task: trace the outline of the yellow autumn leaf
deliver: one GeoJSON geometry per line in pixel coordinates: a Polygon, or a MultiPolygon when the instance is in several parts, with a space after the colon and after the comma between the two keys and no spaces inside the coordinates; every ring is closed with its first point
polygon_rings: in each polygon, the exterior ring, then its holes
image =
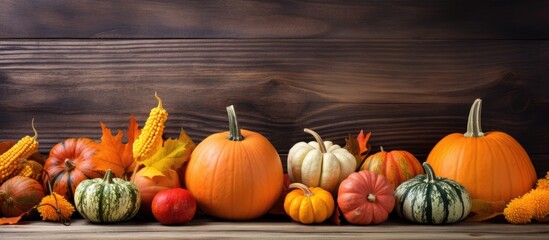
{"type": "Polygon", "coordinates": [[[144,166],[142,170],[144,176],[151,178],[155,176],[164,176],[163,172],[165,172],[170,169],[176,170],[176,169],[181,167],[190,157],[191,153],[194,149],[197,146],[182,128],[180,135],[178,139],[171,139],[171,138],[164,142],[163,147],[161,148],[149,158],[141,162],[144,166]]]}
{"type": "Polygon", "coordinates": [[[507,204],[502,201],[487,201],[480,199],[473,199],[470,214],[466,220],[467,221],[475,222],[476,221],[482,221],[490,219],[503,214],[503,210],[507,204]]]}

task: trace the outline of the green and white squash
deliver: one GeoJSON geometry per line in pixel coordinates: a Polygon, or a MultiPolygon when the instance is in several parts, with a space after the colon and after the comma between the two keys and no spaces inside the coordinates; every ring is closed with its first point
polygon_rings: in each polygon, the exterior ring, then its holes
{"type": "Polygon", "coordinates": [[[74,198],[76,207],[79,213],[85,218],[91,222],[96,223],[109,223],[125,221],[134,217],[137,213],[140,207],[140,195],[137,186],[133,183],[118,178],[114,178],[110,168],[106,173],[103,179],[99,178],[86,180],[81,182],[76,189],[74,198]]]}
{"type": "Polygon", "coordinates": [[[458,222],[465,219],[468,215],[470,211],[472,203],[470,195],[464,186],[453,180],[446,178],[436,177],[432,168],[427,162],[422,164],[426,174],[419,175],[403,183],[397,187],[394,194],[396,202],[396,210],[399,216],[411,222],[423,224],[446,224],[458,222]]]}

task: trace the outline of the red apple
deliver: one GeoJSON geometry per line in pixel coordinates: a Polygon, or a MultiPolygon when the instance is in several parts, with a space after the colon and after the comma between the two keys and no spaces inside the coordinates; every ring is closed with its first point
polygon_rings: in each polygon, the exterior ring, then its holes
{"type": "Polygon", "coordinates": [[[152,201],[152,212],[155,218],[161,223],[167,225],[176,225],[188,223],[192,220],[196,212],[196,200],[190,192],[182,188],[174,188],[172,189],[162,190],[156,194],[152,201]]]}
{"type": "Polygon", "coordinates": [[[175,170],[169,170],[164,173],[164,176],[156,176],[152,178],[147,177],[143,175],[143,169],[136,173],[134,182],[137,186],[139,190],[140,194],[141,202],[141,206],[139,210],[139,216],[147,220],[152,219],[153,215],[151,209],[151,204],[154,197],[157,193],[163,190],[175,188],[179,188],[180,184],[178,174],[175,170]]]}

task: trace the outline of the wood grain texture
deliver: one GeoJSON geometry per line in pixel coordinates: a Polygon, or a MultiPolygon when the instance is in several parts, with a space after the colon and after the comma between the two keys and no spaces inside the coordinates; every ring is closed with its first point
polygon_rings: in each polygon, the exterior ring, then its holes
{"type": "Polygon", "coordinates": [[[83,136],[100,139],[100,120],[113,129],[124,129],[132,113],[142,125],[156,101],[152,95],[157,90],[170,114],[167,124],[168,135],[175,137],[182,126],[197,143],[213,132],[225,131],[227,127],[225,107],[234,103],[242,127],[262,133],[270,139],[281,154],[285,154],[295,142],[313,140],[302,131],[304,127],[315,129],[326,139],[342,144],[349,133],[356,134],[361,129],[374,132],[371,141],[376,150],[381,144],[387,149],[403,149],[424,157],[439,139],[452,132],[464,132],[466,119],[470,105],[477,96],[483,99],[483,127],[485,131],[496,130],[507,132],[516,138],[532,156],[540,174],[549,169],[547,164],[549,127],[546,120],[549,116],[549,82],[544,80],[549,77],[549,41],[405,41],[371,40],[367,41],[339,40],[235,40],[8,40],[0,41],[0,110],[0,140],[13,140],[32,133],[29,122],[34,116],[40,136],[41,151],[47,153],[52,146],[66,138],[83,136]]]}
{"type": "Polygon", "coordinates": [[[379,225],[363,226],[345,225],[341,226],[327,225],[304,225],[284,220],[260,220],[252,222],[227,222],[201,218],[193,220],[190,224],[181,226],[163,226],[158,223],[138,222],[130,222],[112,225],[94,225],[82,219],[75,220],[69,228],[58,223],[40,222],[33,221],[26,224],[4,226],[0,227],[0,234],[14,240],[25,239],[100,239],[200,239],[243,238],[250,239],[298,239],[364,239],[366,235],[368,239],[440,239],[441,235],[446,239],[546,239],[549,234],[549,225],[542,224],[515,225],[500,223],[462,223],[438,226],[428,225],[411,225],[396,219],[379,225]]]}
{"type": "Polygon", "coordinates": [[[291,0],[279,1],[222,0],[188,1],[165,0],[159,1],[137,0],[106,1],[86,0],[64,1],[0,0],[0,38],[275,38],[323,38],[356,39],[549,39],[549,16],[547,12],[549,5],[548,1],[484,1],[480,2],[451,0],[447,1],[430,0],[426,1],[407,1],[403,0],[381,1],[295,1],[291,0]]]}

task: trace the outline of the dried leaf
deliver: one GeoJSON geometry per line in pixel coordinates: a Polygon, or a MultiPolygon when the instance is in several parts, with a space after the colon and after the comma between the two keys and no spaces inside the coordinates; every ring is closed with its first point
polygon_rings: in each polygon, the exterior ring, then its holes
{"type": "Polygon", "coordinates": [[[362,165],[362,164],[369,152],[370,148],[368,142],[371,135],[371,132],[364,134],[363,130],[361,130],[358,136],[355,138],[350,134],[349,133],[348,138],[345,139],[346,143],[346,144],[344,148],[348,150],[350,153],[354,155],[357,163],[357,170],[359,170],[362,165]]]}
{"type": "Polygon", "coordinates": [[[127,136],[127,143],[122,143],[123,135],[123,131],[119,130],[116,135],[113,135],[110,129],[102,122],[100,122],[102,130],[102,134],[101,141],[98,152],[95,154],[93,159],[99,170],[104,171],[111,169],[117,178],[124,178],[130,176],[135,166],[132,150],[134,141],[139,133],[138,126],[133,114],[130,119],[126,136],[127,136]]]}
{"type": "Polygon", "coordinates": [[[352,154],[356,156],[360,155],[360,148],[357,139],[350,134],[348,134],[348,136],[345,140],[346,145],[343,147],[347,150],[352,154]]]}
{"type": "Polygon", "coordinates": [[[4,217],[0,218],[0,225],[11,225],[19,223],[19,222],[24,216],[28,214],[28,212],[25,212],[20,215],[15,217],[4,217]]]}
{"type": "Polygon", "coordinates": [[[363,130],[361,130],[357,137],[358,144],[360,149],[360,153],[359,155],[364,158],[369,152],[370,150],[368,143],[369,139],[371,135],[371,132],[364,134],[363,130]]]}
{"type": "Polygon", "coordinates": [[[489,202],[491,201],[485,201],[481,199],[473,199],[472,203],[472,207],[469,215],[466,221],[482,221],[490,219],[503,214],[503,211],[506,206],[505,202],[501,201],[489,202]]]}
{"type": "Polygon", "coordinates": [[[143,161],[142,163],[145,167],[140,171],[144,171],[142,175],[151,178],[159,175],[164,176],[163,172],[164,172],[170,169],[174,170],[181,167],[189,158],[196,145],[188,135],[187,135],[182,128],[180,135],[178,139],[169,139],[165,141],[163,147],[153,154],[150,158],[143,161]]]}

